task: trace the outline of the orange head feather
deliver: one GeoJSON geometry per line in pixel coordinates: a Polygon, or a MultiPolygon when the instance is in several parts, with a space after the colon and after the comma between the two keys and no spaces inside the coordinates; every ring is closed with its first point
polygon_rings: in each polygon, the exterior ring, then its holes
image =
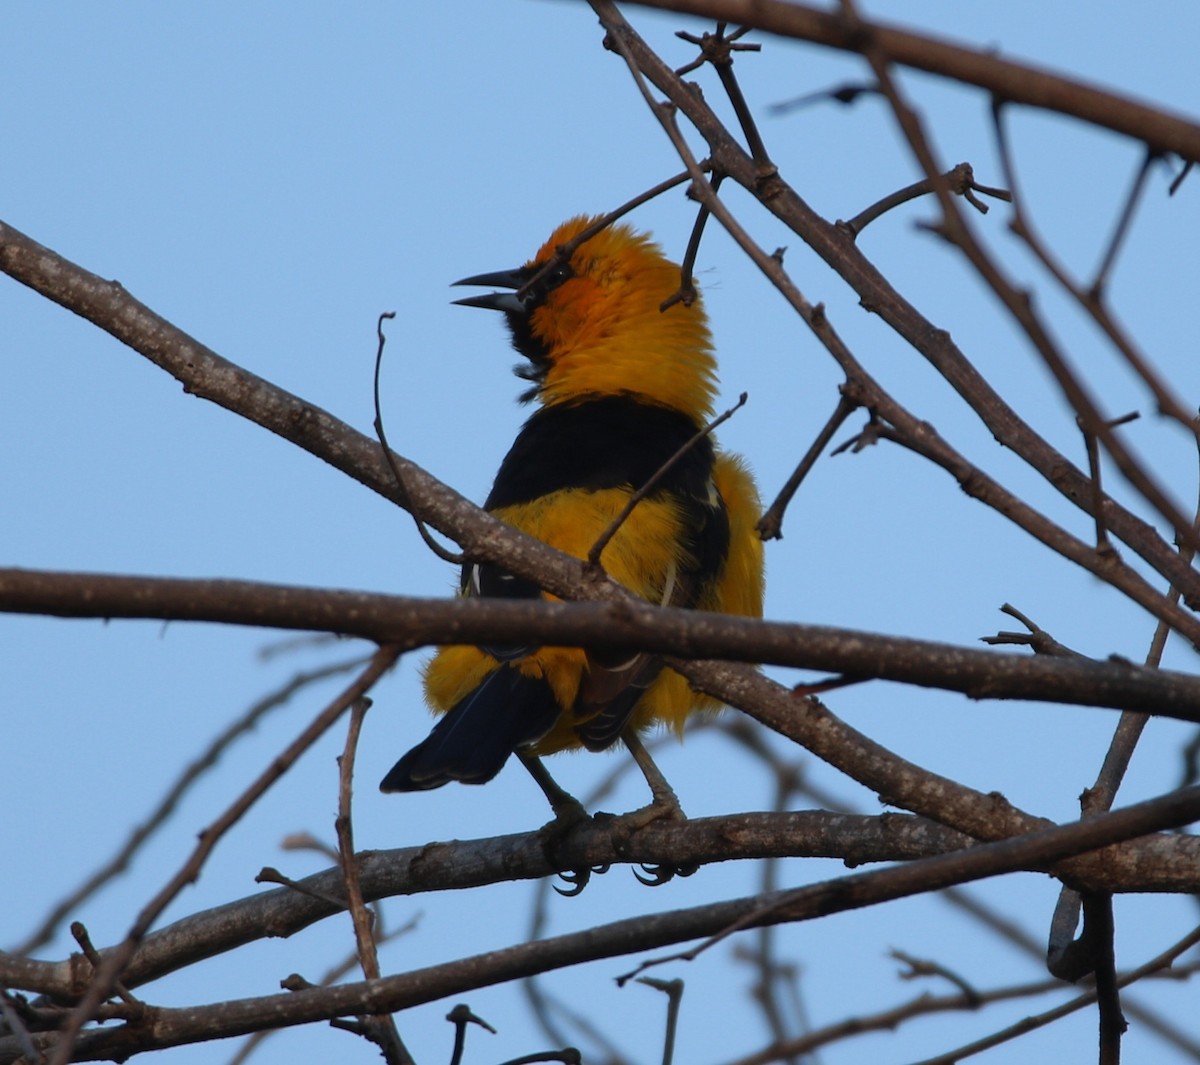
{"type": "MultiPolygon", "coordinates": [[[[625,394],[687,414],[700,426],[711,418],[716,385],[716,367],[706,316],[698,296],[689,306],[677,301],[664,311],[660,306],[680,288],[681,271],[650,238],[624,225],[613,225],[590,238],[571,254],[569,268],[526,302],[526,323],[513,323],[515,343],[534,365],[520,372],[537,383],[532,395],[545,405],[570,403],[589,396],[625,394]]],[[[555,257],[558,248],[575,237],[595,220],[581,215],[560,225],[521,272],[529,278],[555,257]]]]}

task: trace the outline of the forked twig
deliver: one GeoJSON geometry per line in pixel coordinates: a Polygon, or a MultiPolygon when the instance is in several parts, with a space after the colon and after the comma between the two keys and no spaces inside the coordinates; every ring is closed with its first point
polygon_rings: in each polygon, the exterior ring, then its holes
{"type": "Polygon", "coordinates": [[[994,635],[980,638],[980,642],[995,646],[1010,645],[1027,646],[1037,654],[1059,657],[1086,657],[1061,643],[1019,610],[1008,603],[1004,603],[999,610],[1021,622],[1029,630],[1025,633],[1001,631],[994,635]]]}
{"type": "Polygon", "coordinates": [[[971,164],[962,162],[940,176],[939,181],[929,178],[922,179],[879,200],[848,221],[840,221],[836,224],[854,238],[871,222],[896,207],[918,197],[936,192],[940,182],[944,182],[951,192],[965,199],[982,214],[987,214],[989,206],[973,194],[977,192],[1010,203],[1013,195],[1007,190],[983,185],[976,182],[971,164]]]}
{"type": "Polygon", "coordinates": [[[772,176],[778,170],[771,161],[733,69],[733,53],[739,51],[761,51],[761,45],[756,43],[735,43],[751,29],[745,25],[726,36],[726,22],[718,22],[715,33],[705,33],[699,37],[683,31],[676,32],[676,36],[701,48],[701,57],[677,71],[677,76],[689,72],[706,62],[713,66],[729,99],[744,135],[752,157],[762,177],[772,176]]]}
{"type": "Polygon", "coordinates": [[[1103,301],[1094,290],[1088,291],[1070,277],[1037,233],[1024,206],[1024,197],[1020,194],[1014,159],[1005,123],[1003,101],[993,100],[992,109],[993,126],[1001,168],[1007,184],[1014,194],[1014,213],[1009,225],[1011,230],[1029,249],[1064,290],[1069,293],[1100,327],[1113,345],[1154,395],[1159,412],[1175,420],[1200,440],[1200,427],[1194,411],[1176,395],[1109,312],[1103,301]]]}

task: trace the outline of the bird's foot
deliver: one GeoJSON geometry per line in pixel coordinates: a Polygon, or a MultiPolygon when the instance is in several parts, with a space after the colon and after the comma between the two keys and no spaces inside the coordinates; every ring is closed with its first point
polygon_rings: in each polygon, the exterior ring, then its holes
{"type": "Polygon", "coordinates": [[[631,833],[639,830],[657,821],[664,820],[685,822],[687,818],[673,789],[664,783],[652,790],[652,802],[645,806],[620,816],[615,820],[631,833]]]}
{"type": "MultiPolygon", "coordinates": [[[[564,791],[553,803],[555,818],[538,830],[538,838],[544,854],[549,862],[557,867],[560,863],[559,855],[563,846],[574,831],[582,825],[591,823],[592,819],[583,805],[564,791]]],[[[603,874],[609,867],[605,865],[596,867],[588,866],[577,867],[557,874],[569,887],[564,888],[554,885],[555,891],[566,897],[573,897],[580,894],[588,884],[593,874],[603,874]]]]}
{"type": "MultiPolygon", "coordinates": [[[[642,828],[659,821],[684,822],[687,818],[673,790],[668,787],[655,789],[653,801],[646,806],[616,818],[615,826],[627,839],[642,828]]],[[[634,877],[645,886],[662,886],[676,877],[687,877],[696,872],[699,865],[693,864],[679,866],[663,863],[661,864],[640,864],[641,873],[634,869],[634,877]]]]}

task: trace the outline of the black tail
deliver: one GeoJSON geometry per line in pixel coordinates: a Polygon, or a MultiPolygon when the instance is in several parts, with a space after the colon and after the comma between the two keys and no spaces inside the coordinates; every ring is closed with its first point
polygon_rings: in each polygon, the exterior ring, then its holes
{"type": "Polygon", "coordinates": [[[495,776],[516,748],[538,740],[551,728],[561,710],[545,680],[526,677],[515,668],[502,666],[489,675],[482,684],[447,712],[425,740],[403,756],[380,782],[381,792],[407,792],[437,788],[453,780],[473,784],[484,784],[495,776]]]}

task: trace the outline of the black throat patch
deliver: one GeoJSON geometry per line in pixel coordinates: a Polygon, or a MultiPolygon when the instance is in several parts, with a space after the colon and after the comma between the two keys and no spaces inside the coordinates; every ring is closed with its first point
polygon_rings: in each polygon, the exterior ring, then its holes
{"type": "MultiPolygon", "coordinates": [[[[686,415],[666,408],[643,403],[631,396],[606,396],[572,404],[558,404],[538,410],[524,425],[502,464],[484,507],[490,510],[526,502],[562,489],[597,490],[622,487],[641,488],[700,428],[686,415]]],[[[708,499],[713,463],[713,443],[706,437],[696,443],[666,475],[655,490],[693,499],[708,499]]]]}

